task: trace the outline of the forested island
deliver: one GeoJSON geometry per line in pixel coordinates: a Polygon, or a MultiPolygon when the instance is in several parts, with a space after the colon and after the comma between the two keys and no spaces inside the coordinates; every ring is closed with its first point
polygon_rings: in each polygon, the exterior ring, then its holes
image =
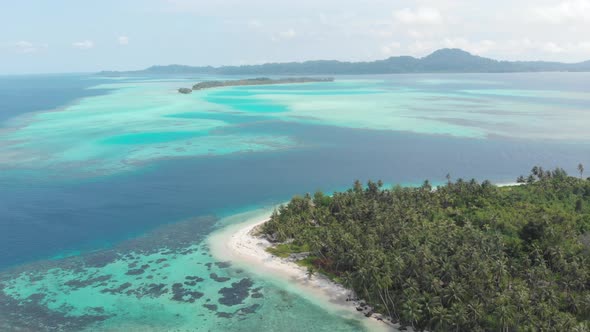
{"type": "Polygon", "coordinates": [[[322,78],[306,77],[286,78],[274,79],[263,77],[259,78],[246,79],[232,80],[228,80],[206,81],[195,84],[192,89],[186,88],[177,89],[179,93],[187,94],[192,92],[194,90],[201,90],[222,87],[243,86],[264,85],[287,84],[293,84],[327,82],[333,82],[334,78],[322,78]]]}
{"type": "Polygon", "coordinates": [[[101,76],[171,76],[194,75],[343,75],[376,74],[419,73],[499,73],[522,72],[590,72],[590,61],[574,63],[567,63],[544,61],[509,61],[499,60],[478,56],[459,49],[440,49],[426,56],[419,58],[408,56],[397,56],[380,60],[360,62],[349,62],[333,60],[317,60],[301,62],[271,63],[256,65],[228,66],[215,67],[207,66],[167,65],[163,66],[157,65],[142,70],[132,71],[104,71],[97,74],[101,76]]]}
{"type": "Polygon", "coordinates": [[[579,165],[580,177],[568,176],[562,168],[548,171],[536,166],[528,177],[519,177],[520,186],[498,187],[487,181],[481,183],[459,179],[435,188],[427,181],[420,187],[384,189],[381,182],[370,182],[364,187],[358,180],[351,189],[330,196],[319,192],[312,196],[296,197],[273,213],[271,219],[262,226],[260,233],[276,245],[268,250],[277,255],[304,257],[298,263],[307,267],[310,277],[317,271],[344,285],[379,312],[404,326],[412,326],[415,330],[450,331],[590,331],[590,179],[583,179],[583,166],[579,165]]]}

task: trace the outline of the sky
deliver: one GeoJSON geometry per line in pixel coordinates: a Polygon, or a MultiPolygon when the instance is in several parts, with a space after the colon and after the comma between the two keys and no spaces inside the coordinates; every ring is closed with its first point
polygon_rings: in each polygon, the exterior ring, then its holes
{"type": "Polygon", "coordinates": [[[475,54],[502,60],[545,60],[569,62],[590,60],[590,0],[417,0],[205,0],[0,0],[0,74],[16,74],[70,72],[93,72],[103,70],[134,70],[156,65],[176,64],[217,66],[326,59],[349,61],[368,61],[401,55],[424,56],[440,48],[461,48],[475,54]]]}

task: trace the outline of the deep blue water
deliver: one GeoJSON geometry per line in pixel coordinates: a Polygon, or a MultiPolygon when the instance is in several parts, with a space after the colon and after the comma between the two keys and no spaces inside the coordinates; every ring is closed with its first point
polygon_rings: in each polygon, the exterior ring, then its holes
{"type": "MultiPolygon", "coordinates": [[[[511,181],[537,164],[547,167],[561,166],[573,172],[579,162],[590,164],[590,145],[492,138],[484,140],[394,132],[342,128],[281,122],[263,121],[242,123],[224,131],[281,134],[296,137],[303,147],[292,150],[251,153],[161,161],[139,171],[95,179],[74,181],[33,181],[4,179],[0,186],[0,268],[69,251],[95,249],[141,233],[155,226],[197,216],[219,214],[246,206],[257,206],[281,202],[295,194],[319,190],[331,190],[351,184],[354,180],[381,179],[387,183],[419,184],[426,179],[442,181],[448,172],[454,177],[486,179],[502,182],[511,181]]],[[[84,90],[94,82],[83,77],[66,76],[62,78],[35,77],[0,78],[0,95],[8,95],[26,87],[35,86],[41,98],[26,98],[23,91],[10,98],[1,100],[4,120],[17,114],[55,107],[87,95],[105,92],[98,90],[84,90]]]]}
{"type": "Polygon", "coordinates": [[[56,75],[49,74],[47,75],[5,76],[0,76],[0,122],[9,118],[23,113],[53,109],[57,107],[62,106],[79,98],[98,95],[105,93],[105,90],[93,89],[86,89],[105,81],[104,80],[86,75],[75,74],[69,75],[56,75]]]}

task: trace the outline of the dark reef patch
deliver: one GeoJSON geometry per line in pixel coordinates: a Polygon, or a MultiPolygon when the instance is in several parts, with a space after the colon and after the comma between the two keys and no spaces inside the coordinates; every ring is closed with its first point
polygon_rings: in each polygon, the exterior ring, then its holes
{"type": "Polygon", "coordinates": [[[32,275],[34,276],[30,276],[30,282],[36,282],[40,281],[44,279],[44,276],[42,275],[32,275]]]}
{"type": "MultiPolygon", "coordinates": [[[[87,314],[79,316],[68,315],[68,311],[54,311],[49,309],[44,305],[39,302],[45,297],[37,295],[29,297],[29,301],[20,302],[0,291],[0,331],[79,331],[84,329],[92,324],[106,320],[114,315],[106,315],[94,310],[97,314],[87,314]]],[[[4,289],[4,285],[0,285],[0,289],[4,289]]],[[[69,309],[67,306],[62,309],[69,309]]]]}
{"type": "Polygon", "coordinates": [[[147,264],[143,264],[140,268],[135,269],[131,269],[126,272],[126,275],[139,275],[144,273],[146,269],[147,269],[151,266],[147,264]]]}
{"type": "Polygon", "coordinates": [[[132,284],[128,282],[127,282],[120,285],[116,288],[109,288],[101,290],[101,293],[120,294],[126,289],[132,286],[132,284]]]}
{"type": "Polygon", "coordinates": [[[101,268],[113,262],[121,256],[116,251],[110,250],[100,251],[91,253],[83,257],[84,265],[87,267],[101,268]]]}
{"type": "Polygon", "coordinates": [[[259,304],[254,304],[247,307],[239,309],[236,313],[244,315],[247,314],[251,314],[255,313],[257,309],[261,307],[261,305],[259,304]]]}
{"type": "MultiPolygon", "coordinates": [[[[231,318],[237,315],[239,316],[243,316],[251,314],[253,314],[262,306],[259,304],[254,304],[243,308],[241,308],[232,313],[228,312],[223,312],[219,311],[215,314],[219,317],[224,318],[231,318]]],[[[217,306],[213,305],[210,309],[207,305],[203,305],[205,306],[210,310],[215,311],[217,310],[217,306]],[[214,309],[212,309],[213,307],[214,306],[214,309]]],[[[245,318],[240,318],[243,319],[245,318]]]]}
{"type": "Polygon", "coordinates": [[[139,299],[145,297],[158,298],[170,291],[165,287],[168,285],[161,283],[158,284],[153,283],[139,287],[136,289],[129,289],[124,293],[127,295],[132,296],[132,295],[139,299]]]}
{"type": "Polygon", "coordinates": [[[157,284],[151,283],[153,284],[150,284],[146,287],[141,288],[143,292],[143,296],[148,296],[154,298],[156,298],[168,293],[168,289],[165,288],[166,284],[161,283],[157,284]]]}
{"type": "Polygon", "coordinates": [[[27,296],[27,301],[34,302],[34,303],[38,303],[42,301],[46,296],[46,294],[40,293],[33,293],[35,294],[31,294],[28,298],[27,296]]]}
{"type": "Polygon", "coordinates": [[[225,282],[230,280],[232,278],[226,277],[221,277],[219,276],[215,273],[211,273],[210,276],[211,279],[217,282],[225,282]]]}
{"type": "Polygon", "coordinates": [[[139,275],[144,273],[146,271],[143,269],[139,268],[137,269],[131,269],[129,270],[124,274],[129,275],[139,275]]]}
{"type": "Polygon", "coordinates": [[[172,300],[180,302],[193,303],[198,299],[205,295],[203,293],[196,291],[191,291],[183,287],[184,286],[180,283],[176,283],[172,285],[172,289],[173,295],[172,300]]]}
{"type": "Polygon", "coordinates": [[[213,311],[217,311],[218,306],[214,304],[203,304],[203,307],[207,308],[209,310],[213,311]]]}
{"type": "Polygon", "coordinates": [[[249,291],[253,284],[253,282],[249,278],[245,278],[237,282],[231,284],[232,287],[224,287],[217,292],[223,296],[219,299],[219,303],[227,306],[231,306],[235,305],[242,304],[244,299],[246,299],[249,295],[249,291]]]}
{"type": "Polygon", "coordinates": [[[215,262],[215,265],[220,268],[223,269],[231,267],[231,262],[227,261],[225,262],[215,262]]]}
{"type": "MultiPolygon", "coordinates": [[[[80,331],[116,315],[105,308],[86,306],[80,308],[64,305],[54,310],[47,308],[48,303],[59,303],[57,296],[72,290],[88,287],[98,288],[101,293],[123,294],[140,298],[144,296],[159,297],[171,291],[167,284],[137,284],[117,282],[111,275],[101,275],[100,272],[90,273],[89,268],[101,268],[120,259],[125,259],[130,275],[142,275],[144,279],[150,277],[143,275],[149,266],[139,267],[137,260],[145,255],[166,253],[172,255],[183,253],[193,253],[194,249],[189,247],[200,243],[214,226],[217,220],[215,217],[202,217],[162,226],[142,236],[122,242],[112,248],[59,259],[48,259],[15,266],[0,272],[0,331],[80,331]],[[20,298],[17,288],[15,293],[8,293],[7,290],[14,286],[13,280],[21,278],[31,283],[44,282],[46,275],[51,275],[61,283],[56,293],[40,285],[28,298],[20,298]],[[84,310],[85,314],[75,316],[79,309],[84,310]]],[[[186,302],[193,302],[204,294],[182,288],[176,288],[176,298],[186,302]]],[[[169,258],[153,259],[159,268],[170,267],[166,262],[169,258]]],[[[186,279],[191,283],[204,281],[196,275],[194,279],[186,279]]]]}
{"type": "Polygon", "coordinates": [[[105,312],[105,311],[104,307],[91,307],[88,309],[97,313],[101,313],[101,314],[105,312]]]}
{"type": "Polygon", "coordinates": [[[218,312],[215,314],[219,317],[224,318],[232,318],[233,316],[233,314],[232,313],[222,312],[218,312]]]}
{"type": "Polygon", "coordinates": [[[191,254],[197,251],[196,249],[190,248],[189,249],[185,249],[178,252],[177,253],[181,255],[186,255],[191,254]]]}
{"type": "Polygon", "coordinates": [[[198,276],[186,276],[185,279],[188,280],[199,282],[201,282],[205,280],[205,279],[198,276]]]}
{"type": "Polygon", "coordinates": [[[188,280],[184,282],[185,285],[190,286],[196,286],[196,284],[205,280],[205,279],[202,278],[198,276],[186,276],[185,279],[188,280]]]}
{"type": "Polygon", "coordinates": [[[100,276],[83,280],[79,279],[73,279],[66,282],[63,284],[75,290],[82,288],[83,288],[96,284],[100,284],[112,278],[112,275],[102,275],[104,276],[100,276]]]}

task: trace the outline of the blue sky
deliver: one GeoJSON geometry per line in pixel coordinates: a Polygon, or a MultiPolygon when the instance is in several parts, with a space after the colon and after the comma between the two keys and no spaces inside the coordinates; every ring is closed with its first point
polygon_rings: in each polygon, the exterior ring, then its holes
{"type": "Polygon", "coordinates": [[[294,1],[272,0],[103,0],[99,1],[71,0],[0,0],[0,74],[59,72],[89,72],[101,70],[139,69],[155,64],[224,65],[254,64],[266,62],[330,59],[357,61],[380,59],[398,55],[424,56],[439,48],[458,47],[479,55],[501,59],[579,61],[590,59],[590,0],[456,0],[450,1],[436,0],[304,0],[294,1]]]}

